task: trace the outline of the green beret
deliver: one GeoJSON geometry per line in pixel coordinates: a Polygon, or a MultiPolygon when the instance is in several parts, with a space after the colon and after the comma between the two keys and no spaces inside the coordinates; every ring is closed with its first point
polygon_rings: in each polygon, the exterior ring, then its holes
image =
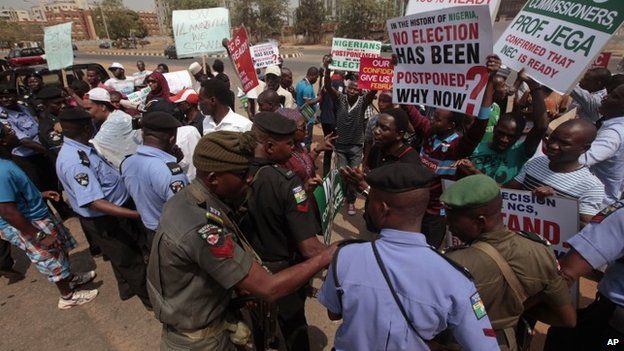
{"type": "Polygon", "coordinates": [[[43,100],[49,100],[61,98],[64,98],[63,90],[61,88],[54,86],[44,86],[40,91],[36,93],[36,97],[43,100]]]}
{"type": "Polygon", "coordinates": [[[146,113],[141,117],[141,124],[142,128],[153,130],[174,130],[182,126],[182,123],[175,118],[172,114],[166,112],[159,111],[146,113]]]}
{"type": "Polygon", "coordinates": [[[78,121],[91,120],[92,116],[82,108],[74,107],[69,107],[71,108],[66,108],[61,111],[58,117],[59,121],[78,121]]]}
{"type": "Polygon", "coordinates": [[[264,132],[270,134],[284,136],[292,134],[297,130],[296,121],[291,120],[286,117],[274,112],[262,112],[255,115],[253,121],[254,125],[264,132]]]}
{"type": "Polygon", "coordinates": [[[396,193],[405,192],[416,189],[427,188],[436,176],[430,170],[421,164],[397,162],[373,169],[367,176],[366,179],[371,188],[378,189],[385,192],[396,193]]]}
{"type": "Polygon", "coordinates": [[[500,195],[500,186],[491,178],[482,174],[476,174],[461,179],[446,189],[440,197],[440,201],[449,209],[465,209],[476,208],[485,205],[500,195]]]}
{"type": "Polygon", "coordinates": [[[202,137],[195,148],[193,158],[193,164],[198,170],[208,172],[234,172],[247,170],[256,144],[255,140],[250,132],[243,133],[230,131],[216,131],[208,134],[202,137]]]}

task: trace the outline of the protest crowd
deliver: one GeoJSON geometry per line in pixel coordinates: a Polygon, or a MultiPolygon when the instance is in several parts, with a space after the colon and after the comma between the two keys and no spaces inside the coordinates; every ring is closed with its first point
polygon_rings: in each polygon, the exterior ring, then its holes
{"type": "MultiPolygon", "coordinates": [[[[77,216],[93,257],[101,257],[112,266],[121,301],[137,297],[162,325],[161,350],[310,350],[305,300],[315,298],[326,308],[329,320],[342,320],[332,344],[336,350],[529,350],[534,326],[539,321],[549,325],[544,350],[609,350],[624,339],[624,143],[624,76],[599,67],[577,72],[579,80],[567,94],[540,81],[528,68],[513,69],[492,45],[475,54],[445,50],[440,65],[475,64],[482,79],[480,95],[471,103],[445,104],[444,90],[454,85],[465,91],[472,78],[427,79],[431,90],[417,89],[402,93],[401,76],[424,81],[422,71],[404,72],[419,61],[400,48],[398,39],[391,58],[366,53],[376,45],[351,44],[363,53],[353,65],[328,52],[302,77],[295,77],[284,60],[229,78],[222,60],[188,66],[191,85],[173,92],[164,63],[150,70],[139,60],[133,73],[115,61],[108,68],[113,77],[101,82],[96,68],[88,68],[83,81],[68,88],[47,83],[35,72],[24,79],[29,92],[22,96],[12,84],[0,83],[0,276],[18,277],[10,250],[23,250],[36,268],[59,288],[58,309],[67,309],[97,300],[98,290],[89,287],[97,272],[76,272],[70,265],[69,254],[77,242],[62,222],[77,216]],[[353,240],[331,241],[331,222],[336,211],[348,216],[363,215],[368,228],[353,240]],[[580,278],[591,273],[601,275],[595,302],[578,311],[574,291],[580,278]],[[567,201],[573,204],[571,211],[559,214],[574,230],[563,234],[534,209],[567,201]],[[369,75],[394,76],[392,80],[365,85],[369,75]],[[320,290],[309,285],[312,277],[324,277],[320,290]],[[528,218],[509,211],[523,203],[528,218]],[[439,100],[425,99],[439,93],[439,100]]],[[[243,57],[225,40],[229,56],[243,57]]],[[[449,73],[434,66],[435,76],[449,73]]],[[[477,41],[482,32],[469,33],[477,41]]]]}

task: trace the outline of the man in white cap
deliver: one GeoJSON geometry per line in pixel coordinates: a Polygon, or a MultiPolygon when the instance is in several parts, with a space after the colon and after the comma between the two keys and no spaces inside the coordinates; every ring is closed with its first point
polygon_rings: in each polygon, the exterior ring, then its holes
{"type": "MultiPolygon", "coordinates": [[[[293,95],[288,91],[281,87],[281,69],[277,66],[268,66],[265,71],[265,82],[259,81],[259,85],[247,94],[250,99],[257,99],[260,94],[261,93],[266,90],[271,90],[276,91],[279,96],[283,98],[281,102],[284,108],[297,108],[293,95]]],[[[259,112],[259,107],[256,103],[254,113],[259,112]]]]}
{"type": "Polygon", "coordinates": [[[114,77],[109,79],[104,83],[106,86],[119,92],[126,96],[134,91],[135,86],[134,79],[125,77],[125,71],[124,66],[117,62],[113,62],[109,68],[108,68],[112,73],[114,77]]]}
{"type": "Polygon", "coordinates": [[[123,111],[115,109],[111,103],[109,92],[102,88],[93,88],[84,96],[84,108],[92,117],[97,125],[100,125],[98,132],[90,142],[101,156],[102,156],[117,169],[126,156],[130,155],[135,153],[137,148],[142,142],[141,131],[132,129],[132,117],[123,111]]]}
{"type": "Polygon", "coordinates": [[[193,84],[193,89],[198,92],[201,88],[201,83],[206,80],[210,78],[209,77],[204,71],[202,67],[202,65],[197,62],[193,62],[193,63],[189,65],[188,70],[192,77],[194,77],[195,81],[193,84]]]}

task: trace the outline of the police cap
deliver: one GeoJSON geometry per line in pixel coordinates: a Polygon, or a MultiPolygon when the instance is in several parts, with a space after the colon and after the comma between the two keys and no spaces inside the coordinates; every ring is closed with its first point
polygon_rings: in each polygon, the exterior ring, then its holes
{"type": "Polygon", "coordinates": [[[446,189],[440,197],[441,202],[449,209],[467,209],[476,208],[487,204],[499,196],[500,192],[500,186],[491,178],[482,174],[476,174],[461,179],[446,189]]]}
{"type": "Polygon", "coordinates": [[[36,94],[37,98],[44,100],[50,100],[55,99],[64,98],[63,90],[61,88],[53,86],[45,86],[36,94]]]}
{"type": "Polygon", "coordinates": [[[12,95],[17,93],[16,87],[8,83],[3,83],[1,84],[0,85],[0,95],[12,95]]]}
{"type": "Polygon", "coordinates": [[[295,121],[289,119],[277,113],[273,112],[262,112],[255,115],[253,122],[255,126],[264,132],[271,134],[283,136],[289,135],[294,133],[297,129],[295,121]]]}
{"type": "Polygon", "coordinates": [[[141,117],[141,124],[142,128],[154,130],[170,130],[175,129],[182,126],[182,123],[175,118],[172,114],[165,112],[161,111],[152,112],[146,113],[141,117]]]}
{"type": "Polygon", "coordinates": [[[70,121],[81,122],[92,119],[92,116],[82,108],[74,107],[70,107],[62,110],[57,118],[61,121],[70,121]]]}
{"type": "Polygon", "coordinates": [[[372,188],[391,193],[399,193],[429,187],[435,176],[429,169],[420,164],[397,162],[373,169],[366,177],[366,181],[372,188]]]}

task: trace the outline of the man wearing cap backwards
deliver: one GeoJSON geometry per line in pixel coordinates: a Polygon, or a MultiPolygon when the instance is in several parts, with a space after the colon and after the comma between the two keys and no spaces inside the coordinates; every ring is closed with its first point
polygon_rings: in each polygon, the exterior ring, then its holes
{"type": "Polygon", "coordinates": [[[189,183],[188,178],[172,154],[172,150],[176,143],[176,136],[177,128],[183,125],[170,114],[163,112],[151,112],[143,115],[141,122],[143,137],[143,144],[138,147],[135,154],[125,159],[120,166],[123,181],[135,203],[144,225],[148,230],[145,244],[149,253],[151,245],[164,203],[176,193],[189,183]]]}
{"type": "MultiPolygon", "coordinates": [[[[248,217],[242,230],[250,239],[252,245],[269,270],[276,273],[299,262],[303,259],[312,257],[325,249],[325,245],[320,242],[316,237],[321,231],[314,209],[301,181],[294,172],[280,166],[289,160],[292,153],[294,133],[297,127],[294,121],[276,113],[262,112],[255,116],[252,130],[258,142],[251,170],[253,176],[252,193],[248,200],[248,217]]],[[[306,293],[304,288],[277,301],[279,313],[278,320],[287,345],[287,350],[309,350],[309,345],[304,306],[306,293]]]]}
{"type": "Polygon", "coordinates": [[[178,106],[179,110],[184,114],[184,124],[195,127],[202,136],[203,134],[203,121],[205,117],[201,114],[198,108],[199,96],[193,89],[184,89],[174,96],[170,97],[170,101],[178,106]]]}
{"type": "Polygon", "coordinates": [[[130,78],[126,78],[124,66],[117,62],[113,62],[109,68],[109,69],[113,74],[114,77],[108,79],[104,84],[108,87],[112,89],[120,92],[125,95],[127,95],[133,92],[135,88],[135,84],[134,79],[130,78]]]}
{"type": "Polygon", "coordinates": [[[56,162],[56,170],[74,211],[78,214],[82,226],[93,235],[103,254],[109,258],[118,283],[120,298],[125,300],[137,295],[145,306],[150,306],[145,285],[145,263],[139,247],[135,240],[136,234],[131,228],[130,219],[139,219],[139,213],[126,207],[129,199],[129,195],[117,170],[104,160],[89,143],[94,131],[91,115],[80,108],[65,108],[59,116],[63,132],[64,142],[56,162]]]}
{"type": "Polygon", "coordinates": [[[378,239],[372,242],[352,244],[343,247],[336,253],[318,297],[319,302],[327,308],[330,320],[344,319],[337,332],[334,343],[335,350],[428,350],[434,337],[446,329],[450,330],[465,350],[480,351],[499,350],[485,309],[469,274],[461,267],[449,261],[427,244],[425,236],[421,232],[421,223],[426,209],[430,184],[435,176],[423,165],[410,163],[394,163],[371,170],[366,179],[371,187],[365,212],[367,226],[372,230],[380,233],[378,239]]]}
{"type": "Polygon", "coordinates": [[[94,146],[98,153],[102,156],[117,169],[125,157],[135,153],[142,140],[140,132],[132,129],[132,117],[123,111],[114,108],[111,102],[110,92],[102,88],[93,88],[85,96],[85,110],[93,117],[94,123],[100,127],[97,133],[90,142],[94,146]]]}
{"type": "Polygon", "coordinates": [[[575,313],[566,283],[559,275],[557,262],[554,254],[548,243],[534,233],[510,231],[504,224],[501,211],[502,203],[499,186],[493,179],[484,175],[473,175],[462,179],[449,187],[440,198],[446,211],[450,231],[468,245],[448,250],[447,256],[470,271],[489,314],[499,344],[502,350],[516,350],[524,343],[524,337],[516,336],[516,327],[521,323],[519,330],[524,327],[524,321],[519,318],[527,310],[529,315],[552,325],[571,326],[575,324],[575,313]]]}
{"type": "Polygon", "coordinates": [[[273,301],[297,289],[328,264],[334,251],[334,247],[320,251],[318,255],[273,275],[269,274],[254,258],[253,252],[231,217],[233,211],[226,203],[239,203],[246,195],[248,188],[249,161],[252,156],[255,142],[249,134],[226,131],[219,131],[204,136],[197,146],[194,157],[194,163],[197,169],[197,178],[190,184],[175,195],[165,204],[152,248],[148,269],[148,286],[156,317],[163,323],[161,350],[235,350],[225,318],[232,313],[228,309],[234,290],[246,292],[268,301],[273,301]]]}

